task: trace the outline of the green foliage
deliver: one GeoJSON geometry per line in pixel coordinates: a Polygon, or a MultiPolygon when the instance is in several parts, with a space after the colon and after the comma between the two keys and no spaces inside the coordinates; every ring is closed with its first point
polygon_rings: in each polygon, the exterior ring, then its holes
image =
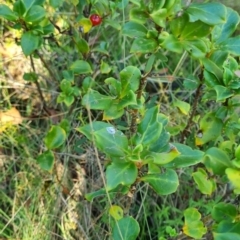
{"type": "MultiPolygon", "coordinates": [[[[203,203],[206,196],[212,198],[222,185],[231,185],[234,194],[240,194],[240,149],[238,145],[240,124],[238,115],[240,94],[239,74],[240,38],[236,33],[240,19],[239,14],[234,10],[216,2],[190,3],[187,7],[181,0],[115,1],[16,0],[13,4],[0,4],[0,18],[7,22],[9,28],[18,31],[19,37],[18,41],[23,53],[31,61],[31,70],[24,74],[24,80],[37,86],[44,110],[49,118],[50,130],[46,133],[42,141],[45,149],[35,158],[41,169],[52,174],[59,150],[67,149],[69,142],[76,138],[80,138],[81,146],[87,143],[94,151],[103,182],[103,185],[84,196],[90,202],[99,197],[104,204],[102,222],[108,222],[108,231],[114,240],[123,239],[134,240],[142,233],[144,238],[144,227],[148,228],[148,216],[144,215],[144,224],[137,223],[142,207],[146,215],[144,202],[137,206],[133,202],[130,210],[119,203],[121,198],[127,199],[131,195],[139,197],[135,191],[146,187],[164,203],[167,199],[166,195],[176,194],[176,198],[185,197],[181,190],[185,187],[181,178],[187,177],[190,188],[196,190],[202,209],[184,203],[182,208],[176,210],[172,216],[180,215],[179,220],[184,216],[184,222],[177,223],[177,227],[168,219],[164,226],[164,230],[154,229],[156,235],[162,239],[166,237],[179,237],[181,224],[184,234],[195,239],[203,238],[206,233],[213,235],[215,239],[240,239],[238,208],[217,198],[213,205],[203,203]],[[42,62],[56,88],[58,95],[50,100],[58,109],[62,109],[66,119],[61,121],[54,119],[41,91],[40,81],[44,74],[37,71],[33,62],[37,59],[42,62]],[[157,72],[158,95],[147,92],[146,86],[157,72]],[[98,25],[93,25],[89,18],[91,14],[98,14],[103,21],[98,25]],[[56,61],[46,55],[48,51],[57,55],[56,61]],[[178,76],[180,84],[175,92],[173,85],[178,76]],[[63,9],[72,14],[67,17],[59,13],[63,9]],[[205,217],[213,219],[209,225],[205,224],[205,217]],[[185,75],[188,67],[193,69],[191,74],[185,75]],[[161,71],[166,73],[167,83],[163,79],[161,71]],[[169,94],[162,93],[160,89],[169,89],[169,94]],[[71,125],[67,118],[72,118],[75,123],[71,125]],[[55,126],[50,121],[61,122],[55,126]],[[105,215],[112,216],[107,221],[105,215]],[[98,154],[103,158],[101,163],[98,154]],[[175,59],[180,58],[179,64],[175,59]],[[110,209],[107,213],[105,206],[110,209]],[[184,88],[183,95],[180,88],[184,88]],[[53,60],[53,65],[48,65],[53,60]]],[[[189,192],[187,198],[194,201],[189,192]]],[[[140,198],[147,199],[147,193],[140,198]]]]}

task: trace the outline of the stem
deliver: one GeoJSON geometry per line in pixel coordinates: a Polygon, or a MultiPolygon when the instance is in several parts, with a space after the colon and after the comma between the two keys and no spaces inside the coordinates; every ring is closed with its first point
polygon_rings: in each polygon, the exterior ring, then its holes
{"type": "MultiPolygon", "coordinates": [[[[46,113],[50,116],[52,114],[48,111],[47,106],[47,105],[44,98],[40,85],[38,81],[35,82],[37,89],[37,90],[39,94],[41,100],[43,104],[43,108],[46,113]]],[[[32,70],[33,68],[34,73],[36,73],[36,71],[32,55],[30,55],[30,59],[32,70]]]]}
{"type": "MultiPolygon", "coordinates": [[[[137,122],[138,114],[139,110],[138,109],[134,109],[132,112],[132,118],[130,128],[130,132],[133,136],[134,133],[136,133],[137,126],[137,122]]],[[[140,81],[139,88],[137,92],[137,100],[140,100],[143,93],[143,91],[146,85],[147,76],[150,74],[148,73],[142,77],[140,81]]]]}
{"type": "Polygon", "coordinates": [[[193,104],[191,113],[186,126],[182,132],[181,135],[180,142],[182,142],[183,143],[186,137],[187,137],[191,127],[193,123],[193,119],[195,115],[197,110],[197,106],[199,102],[201,95],[201,91],[203,84],[203,68],[202,70],[199,77],[200,79],[200,83],[196,91],[196,96],[195,96],[193,104]]]}

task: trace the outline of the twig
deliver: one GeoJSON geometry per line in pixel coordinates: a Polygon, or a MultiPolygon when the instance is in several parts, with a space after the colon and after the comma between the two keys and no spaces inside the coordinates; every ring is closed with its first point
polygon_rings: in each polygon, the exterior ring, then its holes
{"type": "MultiPolygon", "coordinates": [[[[37,89],[38,92],[41,100],[43,104],[43,108],[46,113],[50,116],[52,114],[48,111],[47,106],[45,100],[43,96],[41,88],[39,82],[36,80],[35,82],[37,89]]],[[[32,55],[30,55],[30,59],[32,70],[33,68],[34,73],[36,73],[36,71],[32,55]]]]}
{"type": "Polygon", "coordinates": [[[197,110],[197,106],[199,102],[199,100],[201,96],[201,91],[203,84],[203,68],[202,70],[199,77],[200,81],[200,83],[196,91],[196,95],[194,100],[191,113],[186,126],[182,132],[181,135],[180,142],[182,142],[183,143],[185,139],[189,132],[190,128],[191,127],[193,123],[193,119],[195,115],[197,110]]]}

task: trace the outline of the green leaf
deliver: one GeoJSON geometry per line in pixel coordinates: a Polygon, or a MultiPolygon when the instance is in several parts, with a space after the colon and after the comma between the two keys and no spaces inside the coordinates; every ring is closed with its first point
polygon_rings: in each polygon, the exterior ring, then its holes
{"type": "Polygon", "coordinates": [[[155,39],[141,38],[136,38],[133,43],[130,50],[131,53],[150,53],[155,52],[158,46],[157,41],[155,39]]]}
{"type": "Polygon", "coordinates": [[[141,77],[141,73],[139,69],[137,67],[131,66],[129,66],[125,68],[120,72],[121,85],[122,87],[121,93],[121,97],[123,97],[129,93],[129,91],[131,91],[135,92],[139,87],[141,77]]]}
{"type": "Polygon", "coordinates": [[[114,162],[110,165],[107,168],[106,172],[107,188],[108,191],[113,189],[117,187],[117,186],[121,184],[124,185],[129,185],[133,184],[136,180],[138,171],[137,172],[137,168],[135,164],[131,162],[122,162],[118,161],[120,162],[114,162]]]}
{"type": "Polygon", "coordinates": [[[145,182],[148,182],[153,189],[155,190],[158,195],[168,195],[175,192],[177,190],[179,183],[178,176],[176,172],[174,170],[170,169],[165,169],[167,170],[163,173],[155,174],[148,174],[139,179],[145,182]]]}
{"type": "Polygon", "coordinates": [[[223,5],[219,3],[198,3],[200,4],[194,3],[196,4],[192,4],[187,8],[186,12],[189,14],[190,20],[190,22],[194,22],[198,20],[210,25],[215,25],[223,23],[226,21],[226,7],[223,5]]]}
{"type": "Polygon", "coordinates": [[[70,71],[71,70],[76,74],[85,74],[92,73],[92,70],[88,62],[87,62],[83,60],[79,60],[75,61],[70,67],[70,71]]]}
{"type": "Polygon", "coordinates": [[[173,146],[171,147],[169,152],[163,152],[159,153],[151,152],[147,152],[147,156],[145,157],[152,158],[153,158],[153,163],[160,165],[164,165],[168,163],[173,161],[176,157],[180,155],[180,153],[177,149],[177,148],[173,146]]]}
{"type": "Polygon", "coordinates": [[[215,92],[216,90],[217,97],[216,101],[219,102],[223,102],[227,100],[225,99],[227,99],[234,95],[234,93],[232,91],[225,87],[221,85],[215,85],[214,88],[215,92]]]}
{"type": "Polygon", "coordinates": [[[215,174],[219,175],[223,175],[228,167],[231,167],[232,165],[228,155],[222,150],[218,148],[214,147],[212,147],[207,150],[204,156],[203,161],[204,164],[208,170],[213,172],[215,174]]]}
{"type": "Polygon", "coordinates": [[[198,187],[201,192],[201,193],[211,195],[215,188],[215,185],[213,181],[212,180],[208,180],[208,176],[204,169],[200,168],[198,168],[198,171],[193,173],[192,175],[194,180],[198,186],[198,187]]]}
{"type": "Polygon", "coordinates": [[[121,87],[122,89],[121,83],[120,81],[112,77],[105,79],[105,83],[108,84],[109,88],[111,94],[115,96],[120,96],[121,92],[121,87]]]}
{"type": "Polygon", "coordinates": [[[228,39],[235,31],[236,30],[239,23],[239,15],[237,12],[230,8],[227,8],[227,12],[226,21],[224,24],[218,25],[215,26],[212,32],[212,38],[213,42],[220,43],[228,39]]]}
{"type": "Polygon", "coordinates": [[[140,231],[140,229],[139,225],[137,221],[131,217],[124,217],[115,223],[113,230],[113,240],[136,240],[138,235],[140,231]]]}
{"type": "Polygon", "coordinates": [[[168,14],[167,9],[161,8],[162,9],[158,9],[154,11],[150,14],[151,19],[159,26],[161,27],[165,27],[166,23],[166,19],[168,14]]]}
{"type": "Polygon", "coordinates": [[[182,34],[181,32],[181,37],[182,39],[193,40],[199,38],[205,37],[205,36],[209,35],[212,29],[212,26],[209,25],[200,21],[195,21],[197,22],[189,22],[184,28],[182,34]]]}
{"type": "Polygon", "coordinates": [[[128,152],[128,140],[126,136],[120,131],[116,129],[112,126],[110,126],[97,131],[94,131],[93,135],[94,137],[96,146],[102,151],[110,156],[119,157],[124,157],[128,152]]]}
{"type": "Polygon", "coordinates": [[[146,27],[143,25],[136,22],[131,22],[131,21],[124,24],[123,29],[123,35],[125,35],[129,37],[135,38],[136,37],[144,37],[146,36],[148,31],[146,27]]]}
{"type": "Polygon", "coordinates": [[[136,94],[131,90],[130,90],[127,95],[126,95],[121,99],[120,100],[118,103],[118,106],[122,108],[124,108],[131,105],[137,105],[137,103],[136,94]]]}
{"type": "Polygon", "coordinates": [[[86,200],[91,202],[93,199],[99,196],[107,195],[106,194],[106,189],[104,188],[102,188],[98,190],[90,193],[85,194],[85,198],[86,200]]]}
{"type": "Polygon", "coordinates": [[[46,12],[44,8],[38,5],[33,5],[28,11],[25,17],[24,18],[26,22],[38,23],[39,22],[45,18],[46,14],[46,12]]]}
{"type": "Polygon", "coordinates": [[[88,53],[89,51],[89,46],[86,40],[82,38],[75,37],[74,40],[78,49],[81,53],[88,53]]]}
{"type": "Polygon", "coordinates": [[[58,8],[59,7],[63,4],[64,0],[49,0],[49,4],[54,8],[58,8]]]}
{"type": "Polygon", "coordinates": [[[213,232],[214,240],[234,240],[232,239],[236,240],[240,240],[240,235],[237,233],[233,233],[229,232],[225,233],[219,233],[213,232]]]}
{"type": "Polygon", "coordinates": [[[177,38],[172,35],[169,35],[169,36],[165,38],[163,42],[161,44],[162,47],[170,51],[175,52],[181,54],[183,51],[183,46],[181,42],[177,38]]]}
{"type": "Polygon", "coordinates": [[[109,96],[101,94],[100,93],[96,91],[91,89],[92,90],[89,90],[87,94],[85,94],[82,100],[82,105],[86,107],[86,108],[100,110],[104,110],[109,108],[112,103],[112,102],[114,99],[114,97],[109,96]]]}
{"type": "Polygon", "coordinates": [[[239,56],[240,54],[240,36],[236,36],[236,37],[226,39],[225,41],[221,42],[220,46],[219,44],[220,50],[229,52],[230,53],[236,56],[239,56]]]}
{"type": "Polygon", "coordinates": [[[49,150],[54,149],[59,147],[65,142],[66,138],[66,134],[65,130],[58,126],[52,126],[50,130],[47,134],[45,138],[44,137],[44,142],[47,147],[49,150]]]}
{"type": "Polygon", "coordinates": [[[205,39],[198,39],[194,40],[187,40],[182,42],[184,49],[189,52],[192,56],[193,57],[198,59],[200,58],[204,58],[206,54],[209,50],[209,47],[205,39]]]}
{"type": "Polygon", "coordinates": [[[207,58],[203,58],[205,59],[202,59],[202,62],[206,70],[211,73],[214,74],[215,77],[220,81],[222,79],[223,73],[222,69],[214,63],[214,62],[207,58]]]}
{"type": "Polygon", "coordinates": [[[214,114],[210,112],[211,113],[206,114],[200,121],[200,128],[197,135],[196,134],[195,141],[196,145],[202,145],[210,141],[215,140],[220,136],[223,125],[223,123],[221,119],[217,118],[214,114]]]}
{"type": "Polygon", "coordinates": [[[147,21],[148,17],[148,16],[147,12],[138,8],[132,8],[129,15],[130,16],[130,20],[136,22],[141,23],[139,24],[143,24],[147,21]]]}
{"type": "Polygon", "coordinates": [[[53,169],[54,161],[54,155],[52,151],[48,150],[49,151],[46,151],[37,157],[37,161],[41,168],[42,169],[47,171],[51,171],[53,169]]]}
{"type": "Polygon", "coordinates": [[[236,240],[240,240],[240,235],[237,233],[225,232],[227,233],[219,233],[213,232],[214,240],[234,240],[232,239],[236,240]]]}
{"type": "Polygon", "coordinates": [[[110,73],[112,69],[109,64],[105,62],[102,60],[101,63],[100,67],[100,71],[102,74],[106,74],[110,73]]]}
{"type": "Polygon", "coordinates": [[[95,121],[93,122],[91,123],[93,124],[87,124],[83,126],[76,129],[77,130],[82,133],[91,141],[93,141],[93,137],[92,139],[94,132],[95,132],[105,128],[111,127],[113,126],[109,123],[99,121],[95,121]]]}
{"type": "Polygon", "coordinates": [[[183,227],[183,231],[186,235],[191,237],[195,239],[201,239],[203,235],[207,232],[207,230],[204,226],[202,221],[199,219],[201,219],[201,215],[196,208],[189,208],[184,211],[185,222],[183,227]]]}
{"type": "Polygon", "coordinates": [[[112,205],[109,210],[109,214],[116,220],[118,221],[119,220],[123,218],[123,209],[121,207],[116,205],[112,205]]]}
{"type": "Polygon", "coordinates": [[[31,32],[26,32],[22,35],[21,40],[21,45],[23,52],[26,55],[24,56],[28,56],[34,52],[34,50],[38,49],[38,48],[40,44],[40,37],[35,35],[31,32]]]}
{"type": "Polygon", "coordinates": [[[22,0],[18,0],[14,3],[13,7],[13,11],[19,15],[21,17],[23,16],[26,11],[25,5],[23,4],[22,0]]]}
{"type": "Polygon", "coordinates": [[[234,189],[234,191],[236,194],[240,194],[240,171],[239,169],[227,168],[226,168],[225,172],[228,178],[234,189]]]}
{"type": "Polygon", "coordinates": [[[186,102],[180,100],[176,98],[175,98],[173,102],[173,104],[174,106],[179,108],[179,109],[184,115],[188,115],[190,110],[190,104],[186,102]]]}
{"type": "Polygon", "coordinates": [[[110,120],[119,118],[124,114],[124,110],[119,104],[119,100],[117,99],[115,100],[113,100],[108,108],[104,110],[103,119],[104,120],[110,120]]]}
{"type": "Polygon", "coordinates": [[[191,166],[196,164],[202,161],[202,158],[204,154],[202,151],[198,150],[194,150],[192,149],[188,146],[178,143],[174,143],[173,146],[175,146],[180,153],[180,155],[176,157],[173,161],[166,165],[164,166],[167,167],[174,167],[179,168],[191,166]]]}
{"type": "MultiPolygon", "coordinates": [[[[239,237],[240,235],[240,221],[239,223],[238,219],[234,219],[234,221],[232,222],[225,220],[220,222],[217,227],[216,232],[221,233],[234,233],[238,234],[239,237]]],[[[235,238],[233,239],[235,240],[235,238]]]]}
{"type": "Polygon", "coordinates": [[[1,4],[0,5],[0,16],[6,19],[7,20],[12,21],[16,21],[18,17],[17,17],[16,13],[13,12],[7,5],[1,4]]]}
{"type": "Polygon", "coordinates": [[[34,5],[41,5],[46,1],[44,0],[22,0],[24,4],[26,9],[28,10],[29,9],[34,5]]]}
{"type": "Polygon", "coordinates": [[[232,222],[234,221],[237,215],[237,210],[235,206],[229,203],[219,202],[221,203],[217,203],[213,208],[211,213],[212,217],[216,222],[220,222],[224,220],[226,220],[232,222]]]}
{"type": "Polygon", "coordinates": [[[37,74],[34,72],[30,72],[28,73],[24,73],[23,78],[25,80],[31,82],[36,82],[38,79],[38,74],[37,74]]]}

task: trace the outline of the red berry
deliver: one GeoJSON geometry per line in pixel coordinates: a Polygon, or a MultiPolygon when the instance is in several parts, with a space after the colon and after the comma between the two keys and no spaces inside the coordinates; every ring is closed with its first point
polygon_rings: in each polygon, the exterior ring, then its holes
{"type": "Polygon", "coordinates": [[[95,14],[92,14],[90,17],[90,19],[92,23],[93,26],[97,26],[97,25],[101,24],[102,20],[102,19],[99,15],[95,14]]]}

